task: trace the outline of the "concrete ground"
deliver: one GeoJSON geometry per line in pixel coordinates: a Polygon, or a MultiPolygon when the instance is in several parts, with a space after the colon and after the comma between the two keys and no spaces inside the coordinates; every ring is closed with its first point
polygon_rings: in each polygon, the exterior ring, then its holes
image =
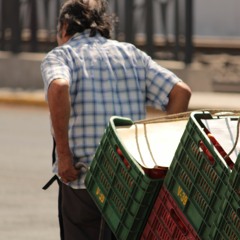
{"type": "Polygon", "coordinates": [[[42,190],[42,186],[49,180],[52,175],[51,170],[51,154],[52,140],[49,132],[49,116],[46,108],[38,108],[31,106],[8,105],[0,104],[0,181],[1,185],[0,190],[0,240],[55,240],[59,239],[57,216],[57,184],[53,184],[51,188],[47,191],[42,190]]]}

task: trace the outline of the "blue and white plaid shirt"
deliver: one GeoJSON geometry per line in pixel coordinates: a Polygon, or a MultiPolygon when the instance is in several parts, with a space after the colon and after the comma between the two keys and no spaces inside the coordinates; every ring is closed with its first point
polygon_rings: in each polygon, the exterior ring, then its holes
{"type": "MultiPolygon", "coordinates": [[[[54,80],[60,78],[68,80],[70,87],[71,109],[71,114],[69,126],[69,143],[74,157],[89,165],[111,116],[119,116],[128,117],[135,121],[146,117],[146,105],[150,105],[159,109],[164,110],[168,102],[168,95],[175,84],[181,80],[168,70],[159,65],[143,52],[138,49],[131,44],[106,39],[99,34],[94,37],[89,37],[89,29],[82,33],[77,33],[65,44],[54,49],[46,56],[42,63],[41,67],[45,90],[46,98],[49,85],[54,80]]],[[[76,181],[69,184],[72,188],[85,188],[84,183],[84,175],[76,181]]],[[[57,174],[57,160],[53,168],[53,172],[57,174]]]]}

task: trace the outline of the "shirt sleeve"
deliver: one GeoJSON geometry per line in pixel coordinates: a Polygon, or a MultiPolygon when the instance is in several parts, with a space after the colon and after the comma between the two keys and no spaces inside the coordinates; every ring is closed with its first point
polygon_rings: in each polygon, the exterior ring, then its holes
{"type": "Polygon", "coordinates": [[[44,87],[45,97],[47,101],[47,94],[49,86],[51,83],[53,81],[60,78],[69,81],[71,81],[70,68],[69,63],[68,65],[67,57],[63,50],[59,49],[56,49],[47,54],[47,55],[43,60],[41,64],[41,72],[44,85],[44,87]]]}
{"type": "Polygon", "coordinates": [[[175,75],[174,73],[167,69],[159,65],[156,61],[152,60],[149,56],[145,55],[144,58],[145,58],[146,70],[146,104],[162,110],[166,110],[166,107],[169,101],[169,95],[174,85],[182,80],[175,75]]]}

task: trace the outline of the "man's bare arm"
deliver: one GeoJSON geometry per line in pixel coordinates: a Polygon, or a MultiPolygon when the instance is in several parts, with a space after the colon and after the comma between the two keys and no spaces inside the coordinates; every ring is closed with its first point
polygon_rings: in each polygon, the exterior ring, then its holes
{"type": "Polygon", "coordinates": [[[61,79],[55,79],[50,85],[48,91],[48,102],[50,113],[53,128],[54,132],[54,138],[55,138],[58,157],[58,173],[64,182],[68,182],[77,179],[78,171],[74,168],[72,160],[72,154],[69,147],[68,131],[68,127],[70,115],[70,106],[69,89],[69,85],[67,80],[61,79]]]}
{"type": "Polygon", "coordinates": [[[170,93],[169,98],[169,102],[167,106],[167,114],[172,114],[176,113],[185,112],[188,110],[188,107],[191,96],[191,90],[188,85],[183,82],[180,82],[175,85],[170,93]]]}

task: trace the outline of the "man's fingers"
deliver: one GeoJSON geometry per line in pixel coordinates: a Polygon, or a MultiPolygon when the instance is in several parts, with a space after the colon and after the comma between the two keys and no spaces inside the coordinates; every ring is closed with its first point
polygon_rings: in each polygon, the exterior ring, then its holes
{"type": "Polygon", "coordinates": [[[75,171],[71,173],[59,174],[60,178],[61,176],[61,181],[65,183],[71,182],[77,179],[79,175],[80,171],[79,170],[75,170],[75,171]]]}

